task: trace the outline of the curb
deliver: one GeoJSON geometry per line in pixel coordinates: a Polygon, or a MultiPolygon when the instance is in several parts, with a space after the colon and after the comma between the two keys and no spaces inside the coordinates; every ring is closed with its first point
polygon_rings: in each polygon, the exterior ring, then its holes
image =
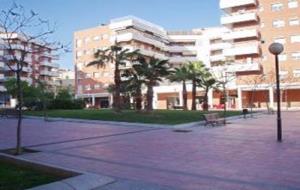
{"type": "MultiPolygon", "coordinates": [[[[205,121],[200,121],[188,123],[174,125],[162,124],[150,124],[140,123],[122,122],[110,121],[92,120],[82,119],[68,118],[64,118],[54,117],[52,118],[48,118],[49,121],[56,121],[71,122],[80,123],[95,124],[114,125],[118,126],[135,127],[141,127],[162,128],[174,129],[181,128],[187,128],[192,127],[203,126],[205,123],[205,121]]],[[[239,115],[235,116],[227,117],[226,119],[230,121],[239,119],[243,119],[243,115],[239,115]]],[[[34,119],[43,120],[43,117],[35,116],[24,116],[25,119],[34,119]]],[[[262,112],[257,112],[252,114],[254,115],[252,116],[258,115],[265,114],[262,112]]],[[[249,115],[248,113],[248,119],[249,117],[250,113],[249,115]]]]}
{"type": "Polygon", "coordinates": [[[52,189],[59,190],[90,190],[104,186],[115,182],[116,180],[110,177],[100,175],[96,174],[78,171],[72,169],[39,162],[35,161],[28,160],[23,158],[5,154],[0,153],[0,159],[10,163],[21,166],[35,169],[39,171],[43,171],[52,174],[64,177],[69,177],[63,180],[27,189],[30,190],[54,190],[52,189]]]}

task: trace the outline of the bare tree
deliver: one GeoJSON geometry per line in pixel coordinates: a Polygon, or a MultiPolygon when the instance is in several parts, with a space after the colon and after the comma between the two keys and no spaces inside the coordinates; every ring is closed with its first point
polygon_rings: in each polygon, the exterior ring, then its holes
{"type": "Polygon", "coordinates": [[[254,94],[256,93],[259,86],[259,85],[263,83],[264,80],[265,82],[265,77],[267,77],[263,74],[259,74],[261,75],[257,75],[253,77],[248,77],[244,80],[243,80],[246,84],[250,86],[251,90],[250,101],[250,112],[252,118],[253,116],[253,112],[254,96],[255,98],[254,94]]]}
{"type": "Polygon", "coordinates": [[[228,99],[228,84],[234,80],[235,78],[235,73],[229,72],[225,67],[225,69],[217,73],[214,74],[217,76],[213,77],[216,79],[216,89],[221,91],[223,95],[224,99],[224,105],[223,112],[224,120],[224,124],[226,124],[227,105],[228,99]]]}
{"type": "Polygon", "coordinates": [[[21,87],[21,79],[24,67],[29,65],[28,57],[33,54],[50,54],[54,51],[63,49],[66,47],[58,42],[48,42],[55,30],[55,25],[51,26],[49,21],[41,19],[37,13],[32,10],[28,11],[21,5],[13,3],[11,7],[7,9],[0,12],[0,37],[3,41],[3,48],[5,53],[4,57],[4,61],[7,66],[11,72],[13,72],[17,80],[17,99],[18,103],[17,107],[18,113],[17,133],[16,154],[21,154],[22,150],[21,145],[21,132],[22,118],[23,96],[23,90],[21,87]]]}

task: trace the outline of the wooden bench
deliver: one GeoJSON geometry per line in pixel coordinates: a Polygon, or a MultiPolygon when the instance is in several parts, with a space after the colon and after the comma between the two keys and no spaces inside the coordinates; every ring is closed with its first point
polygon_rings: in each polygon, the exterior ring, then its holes
{"type": "Polygon", "coordinates": [[[204,118],[206,122],[205,125],[205,126],[209,125],[209,124],[213,126],[217,125],[221,125],[222,123],[222,126],[225,122],[225,119],[220,117],[218,113],[210,113],[208,114],[204,114],[204,118]]]}
{"type": "Polygon", "coordinates": [[[173,106],[173,109],[176,110],[183,110],[185,108],[182,106],[173,106]]]}
{"type": "Polygon", "coordinates": [[[18,110],[10,108],[3,108],[5,109],[0,109],[0,116],[2,117],[6,117],[8,118],[9,116],[14,117],[18,117],[19,112],[18,111],[18,110]]]}

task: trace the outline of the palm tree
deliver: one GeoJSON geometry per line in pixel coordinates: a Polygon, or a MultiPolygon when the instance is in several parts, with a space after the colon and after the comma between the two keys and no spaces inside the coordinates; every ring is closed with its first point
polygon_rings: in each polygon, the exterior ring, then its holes
{"type": "Polygon", "coordinates": [[[189,74],[189,80],[193,81],[192,82],[192,110],[196,110],[196,98],[197,82],[202,74],[204,69],[205,69],[205,66],[202,61],[197,61],[193,62],[189,62],[187,66],[189,74]]]}
{"type": "Polygon", "coordinates": [[[198,86],[204,89],[205,93],[204,98],[203,109],[204,111],[208,111],[208,93],[211,88],[213,88],[213,87],[217,82],[215,78],[213,78],[213,76],[209,71],[208,69],[204,69],[202,74],[200,76],[200,80],[198,80],[198,86]]]}
{"type": "Polygon", "coordinates": [[[117,113],[121,111],[121,102],[120,91],[121,81],[120,66],[125,66],[127,61],[133,61],[134,57],[138,55],[139,50],[136,50],[132,52],[128,49],[122,49],[122,47],[117,45],[114,45],[104,50],[99,50],[94,54],[95,60],[89,63],[87,66],[92,66],[105,67],[107,63],[112,63],[115,65],[114,74],[114,85],[115,85],[113,93],[113,107],[117,113]]]}
{"type": "Polygon", "coordinates": [[[186,66],[182,66],[179,68],[175,68],[175,70],[173,74],[169,76],[169,80],[172,82],[182,82],[182,90],[183,108],[184,110],[188,110],[187,103],[187,99],[188,95],[186,85],[186,81],[188,80],[189,76],[188,68],[186,66]]]}
{"type": "Polygon", "coordinates": [[[158,82],[162,81],[164,77],[167,77],[171,72],[169,68],[168,61],[169,60],[162,60],[151,57],[150,58],[140,57],[139,59],[139,63],[134,66],[137,71],[144,77],[145,83],[147,87],[147,101],[146,110],[150,113],[153,109],[153,87],[158,84],[158,82]]]}
{"type": "Polygon", "coordinates": [[[135,109],[138,111],[141,111],[142,107],[142,99],[143,101],[142,92],[142,87],[145,82],[144,78],[142,75],[142,73],[139,73],[139,69],[137,68],[140,66],[133,65],[133,67],[128,69],[124,70],[124,74],[123,72],[122,76],[127,78],[126,81],[126,90],[130,92],[130,93],[134,98],[135,105],[135,109]],[[137,69],[137,70],[135,69],[136,67],[137,69]]]}

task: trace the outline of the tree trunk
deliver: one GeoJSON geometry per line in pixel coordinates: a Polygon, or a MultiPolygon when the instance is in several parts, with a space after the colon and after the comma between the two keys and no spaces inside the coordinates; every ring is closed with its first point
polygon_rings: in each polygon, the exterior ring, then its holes
{"type": "Polygon", "coordinates": [[[182,94],[183,98],[182,96],[183,100],[183,108],[185,111],[188,110],[187,103],[187,96],[188,96],[186,87],[186,83],[187,82],[183,81],[183,93],[182,94]]]}
{"type": "Polygon", "coordinates": [[[224,110],[223,114],[224,120],[224,125],[226,125],[226,121],[227,109],[227,96],[226,87],[227,86],[223,85],[223,89],[224,101],[224,109],[223,112],[224,110]]]}
{"type": "Polygon", "coordinates": [[[121,111],[120,98],[120,89],[121,81],[120,74],[119,65],[116,61],[115,66],[114,80],[115,86],[114,95],[113,100],[114,98],[113,107],[116,112],[120,112],[121,111]]]}
{"type": "Polygon", "coordinates": [[[16,71],[17,79],[17,95],[18,107],[17,105],[18,113],[18,117],[17,130],[17,134],[16,151],[16,155],[20,155],[22,153],[21,140],[21,135],[22,115],[23,97],[22,98],[23,94],[22,91],[20,73],[22,71],[18,71],[17,73],[16,71]]]}
{"type": "Polygon", "coordinates": [[[196,109],[196,80],[193,80],[192,83],[192,110],[195,111],[196,109]]]}
{"type": "Polygon", "coordinates": [[[150,84],[146,87],[148,88],[147,91],[147,104],[146,111],[149,112],[153,111],[153,86],[150,81],[150,84]]]}
{"type": "Polygon", "coordinates": [[[205,90],[204,102],[203,105],[203,111],[208,111],[208,106],[209,108],[208,103],[208,93],[209,89],[207,87],[205,90]]]}
{"type": "Polygon", "coordinates": [[[141,87],[138,87],[138,88],[136,92],[136,99],[135,97],[136,101],[136,110],[139,111],[142,109],[142,92],[141,87]]]}

